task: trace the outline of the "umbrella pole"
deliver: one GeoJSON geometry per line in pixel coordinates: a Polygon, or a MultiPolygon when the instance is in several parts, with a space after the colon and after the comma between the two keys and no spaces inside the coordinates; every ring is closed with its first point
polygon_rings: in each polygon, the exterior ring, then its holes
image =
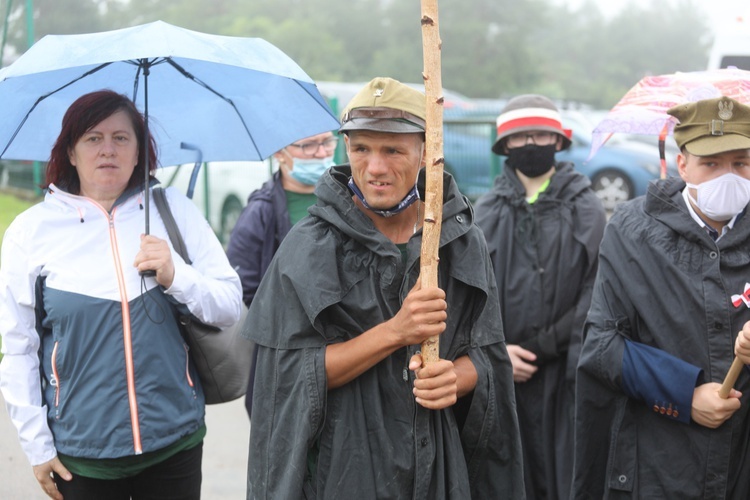
{"type": "MultiPolygon", "coordinates": [[[[148,77],[150,70],[150,63],[146,58],[140,60],[143,69],[144,81],[144,135],[141,147],[143,151],[144,165],[145,174],[144,175],[144,202],[145,232],[146,236],[150,234],[150,197],[149,193],[150,171],[150,158],[149,123],[148,100],[148,77]]],[[[146,270],[139,272],[142,277],[152,277],[156,276],[156,270],[146,270]]]]}
{"type": "MultiPolygon", "coordinates": [[[[437,0],[421,0],[422,12],[421,23],[422,29],[424,69],[423,75],[426,99],[426,187],[420,274],[421,287],[438,287],[439,244],[442,220],[443,192],[443,103],[441,73],[441,43],[439,35],[437,0]]],[[[423,364],[439,361],[439,335],[425,340],[421,346],[423,364]]]]}
{"type": "Polygon", "coordinates": [[[141,147],[145,153],[143,156],[144,160],[144,193],[145,235],[150,234],[149,184],[150,179],[149,170],[150,170],[149,159],[150,155],[148,149],[150,144],[149,139],[149,121],[148,98],[148,76],[150,72],[150,66],[147,59],[141,59],[141,63],[143,68],[144,84],[144,135],[141,147]]]}

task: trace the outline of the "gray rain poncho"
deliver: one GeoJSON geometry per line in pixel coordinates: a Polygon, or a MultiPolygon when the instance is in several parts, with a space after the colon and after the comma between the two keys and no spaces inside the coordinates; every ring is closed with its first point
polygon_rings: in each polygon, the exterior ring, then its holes
{"type": "Polygon", "coordinates": [[[448,311],[447,330],[441,335],[441,358],[452,359],[468,354],[478,373],[475,391],[447,410],[431,411],[417,405],[412,394],[413,374],[406,365],[419,346],[403,347],[343,387],[326,390],[325,346],[348,340],[394,316],[418,277],[421,231],[408,242],[408,257],[405,265],[399,251],[354,204],[346,184],[351,172],[347,165],[331,169],[317,185],[318,204],[310,208],[311,216],[298,223],[284,240],[255,297],[245,330],[259,346],[251,431],[247,498],[269,499],[356,498],[360,500],[398,498],[458,500],[523,497],[521,455],[510,365],[504,342],[494,279],[481,231],[473,224],[473,212],[449,175],[445,176],[445,196],[440,254],[439,285],[447,293],[448,311]]]}
{"type": "Polygon", "coordinates": [[[570,488],[573,458],[574,382],[583,325],[589,306],[597,265],[598,250],[606,221],[604,209],[592,189],[589,179],[573,169],[571,163],[558,163],[549,184],[533,204],[527,203],[525,189],[514,170],[507,166],[490,191],[475,203],[477,222],[485,234],[499,290],[501,312],[507,344],[516,344],[535,353],[538,370],[529,380],[515,385],[517,406],[524,456],[524,470],[528,498],[567,498],[570,488]]]}
{"type": "Polygon", "coordinates": [[[740,299],[735,305],[733,296],[740,296],[750,280],[750,216],[743,214],[723,237],[716,241],[690,216],[681,193],[686,184],[676,177],[650,184],[647,195],[620,206],[608,224],[601,247],[598,274],[585,330],[577,381],[576,463],[575,468],[574,499],[630,498],[750,499],[750,420],[748,411],[749,379],[746,368],[734,386],[743,393],[740,410],[715,430],[689,420],[694,387],[705,382],[722,382],[733,359],[734,341],[737,333],[750,318],[750,307],[740,299]]]}

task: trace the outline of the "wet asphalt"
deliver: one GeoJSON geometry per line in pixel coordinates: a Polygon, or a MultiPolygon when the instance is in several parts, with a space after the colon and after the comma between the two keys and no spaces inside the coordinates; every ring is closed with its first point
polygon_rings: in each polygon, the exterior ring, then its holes
{"type": "MultiPolygon", "coordinates": [[[[248,451],[249,423],[242,399],[233,402],[208,406],[206,412],[207,434],[204,442],[202,500],[240,500],[245,498],[246,470],[248,451]]],[[[42,500],[48,498],[42,491],[33,475],[31,467],[21,449],[16,431],[5,408],[5,402],[0,394],[0,499],[17,500],[42,500]]]]}

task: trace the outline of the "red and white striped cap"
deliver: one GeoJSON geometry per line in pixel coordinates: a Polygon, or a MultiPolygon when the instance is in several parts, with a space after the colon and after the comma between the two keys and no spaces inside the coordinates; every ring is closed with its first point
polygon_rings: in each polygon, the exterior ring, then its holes
{"type": "Polygon", "coordinates": [[[562,127],[561,118],[556,105],[548,98],[540,95],[530,94],[516,96],[509,101],[496,120],[497,138],[491,149],[494,153],[500,155],[504,154],[503,140],[512,134],[530,131],[547,131],[556,133],[562,136],[563,140],[562,150],[567,149],[571,143],[570,138],[573,132],[562,127]]]}

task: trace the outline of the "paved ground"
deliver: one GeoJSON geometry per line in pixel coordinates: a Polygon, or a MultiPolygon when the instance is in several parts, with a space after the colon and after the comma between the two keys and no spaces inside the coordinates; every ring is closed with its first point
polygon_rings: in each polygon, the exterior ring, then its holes
{"type": "MultiPolygon", "coordinates": [[[[206,418],[208,431],[204,444],[202,499],[207,500],[239,500],[245,498],[246,469],[249,433],[249,423],[242,399],[234,402],[208,406],[206,418]]],[[[42,491],[32,474],[29,464],[21,450],[16,432],[5,410],[4,401],[0,394],[0,499],[19,500],[42,500],[48,498],[42,491]]]]}

